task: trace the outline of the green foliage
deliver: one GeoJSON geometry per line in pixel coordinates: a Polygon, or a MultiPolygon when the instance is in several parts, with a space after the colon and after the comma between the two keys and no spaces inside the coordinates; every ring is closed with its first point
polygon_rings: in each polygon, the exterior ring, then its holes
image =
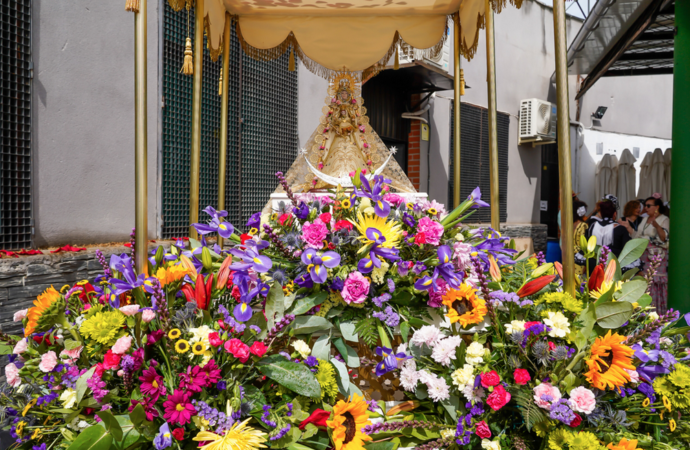
{"type": "Polygon", "coordinates": [[[548,419],[542,410],[536,405],[532,396],[531,391],[521,391],[515,393],[513,397],[520,408],[520,411],[523,417],[527,430],[530,431],[538,423],[548,419]]]}
{"type": "Polygon", "coordinates": [[[358,322],[355,329],[356,333],[360,336],[360,339],[370,347],[374,347],[378,341],[379,336],[378,335],[376,323],[377,319],[370,317],[366,317],[358,322]]]}
{"type": "Polygon", "coordinates": [[[88,428],[79,434],[75,440],[69,447],[68,450],[108,450],[113,442],[113,438],[111,434],[107,432],[105,428],[99,425],[95,425],[88,428]]]}

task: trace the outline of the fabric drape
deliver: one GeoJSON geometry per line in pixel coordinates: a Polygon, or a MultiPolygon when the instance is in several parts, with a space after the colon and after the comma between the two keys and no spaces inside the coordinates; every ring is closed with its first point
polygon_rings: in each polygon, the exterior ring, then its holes
{"type": "Polygon", "coordinates": [[[666,179],[666,166],[664,156],[662,151],[660,148],[656,148],[652,154],[649,177],[650,177],[652,196],[656,193],[662,195],[662,201],[666,202],[668,199],[663,195],[667,192],[666,179]]]}
{"type": "Polygon", "coordinates": [[[669,202],[671,193],[671,175],[672,153],[672,149],[668,148],[664,153],[665,170],[665,174],[666,190],[662,195],[665,202],[669,202]]]}
{"type": "Polygon", "coordinates": [[[640,178],[639,187],[637,193],[637,199],[645,199],[651,196],[652,192],[651,176],[650,172],[651,168],[652,153],[648,151],[645,155],[641,163],[640,168],[640,178]]]}
{"type": "Polygon", "coordinates": [[[595,189],[596,201],[600,201],[603,196],[607,194],[616,195],[617,185],[617,158],[610,154],[606,154],[602,159],[597,166],[595,179],[596,183],[595,189]]]}
{"type": "Polygon", "coordinates": [[[636,169],[634,165],[636,161],[630,150],[626,148],[622,152],[621,157],[618,163],[617,172],[617,191],[616,195],[620,206],[624,207],[627,202],[635,199],[636,169]]]}

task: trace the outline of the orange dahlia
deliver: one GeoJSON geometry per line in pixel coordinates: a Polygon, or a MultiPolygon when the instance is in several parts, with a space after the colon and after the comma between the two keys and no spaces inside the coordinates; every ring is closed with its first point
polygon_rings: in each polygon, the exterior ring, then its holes
{"type": "Polygon", "coordinates": [[[627,440],[626,438],[622,438],[618,444],[614,446],[614,443],[609,443],[606,449],[615,450],[638,450],[637,446],[638,442],[637,440],[627,440]]]}
{"type": "Polygon", "coordinates": [[[42,322],[39,327],[39,323],[44,315],[53,314],[57,313],[58,305],[62,299],[61,294],[52,286],[37,297],[37,299],[33,302],[34,306],[27,311],[27,323],[25,327],[25,338],[36,332],[38,328],[44,328],[42,322]]]}
{"type": "Polygon", "coordinates": [[[362,433],[362,428],[367,425],[371,424],[368,414],[368,405],[363,398],[354,393],[350,401],[339,400],[333,408],[334,419],[326,422],[328,427],[332,429],[332,438],[335,445],[335,450],[359,450],[364,448],[364,442],[373,439],[366,434],[362,433]]]}
{"type": "Polygon", "coordinates": [[[608,387],[613,389],[621,386],[630,381],[630,376],[625,369],[631,370],[635,370],[632,361],[634,350],[628,346],[623,344],[627,337],[616,334],[612,334],[610,330],[604,337],[597,337],[595,341],[592,345],[590,358],[586,362],[589,370],[585,375],[588,382],[597,389],[604,390],[608,387]]]}
{"type": "Polygon", "coordinates": [[[446,315],[449,319],[451,323],[459,322],[464,327],[482,322],[488,311],[486,305],[485,301],[476,295],[476,290],[467,284],[463,283],[459,289],[449,289],[443,296],[443,304],[448,307],[448,312],[446,315]]]}

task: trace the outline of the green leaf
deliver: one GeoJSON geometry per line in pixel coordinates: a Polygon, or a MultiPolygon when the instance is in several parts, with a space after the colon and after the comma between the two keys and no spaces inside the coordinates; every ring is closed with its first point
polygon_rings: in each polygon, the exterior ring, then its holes
{"type": "Polygon", "coordinates": [[[400,333],[403,340],[403,342],[407,343],[409,338],[410,325],[408,321],[404,321],[400,323],[400,333]]]}
{"type": "Polygon", "coordinates": [[[307,366],[287,361],[283,356],[277,355],[272,355],[261,359],[258,363],[257,367],[260,372],[285,387],[301,395],[308,397],[320,397],[321,393],[321,389],[319,384],[314,375],[307,366]]]}
{"type": "Polygon", "coordinates": [[[413,295],[409,291],[403,290],[398,290],[395,294],[390,301],[391,303],[405,306],[409,306],[413,299],[413,295]]]}
{"type": "Polygon", "coordinates": [[[425,400],[428,396],[428,390],[426,385],[419,385],[415,391],[415,392],[417,399],[421,400],[425,400]]]}
{"type": "Polygon", "coordinates": [[[312,356],[316,357],[316,358],[328,361],[330,358],[331,346],[330,341],[330,337],[327,333],[318,338],[314,344],[312,348],[312,356]]]}
{"type": "Polygon", "coordinates": [[[8,345],[2,344],[0,344],[0,355],[9,355],[13,353],[13,347],[8,345]]]}
{"type": "Polygon", "coordinates": [[[82,345],[80,342],[70,339],[65,339],[64,343],[65,349],[66,350],[72,350],[77,348],[82,345]]]}
{"type": "Polygon", "coordinates": [[[191,238],[189,238],[189,241],[191,249],[195,249],[199,247],[201,247],[201,242],[195,239],[191,238]]]}
{"type": "Polygon", "coordinates": [[[257,335],[257,340],[265,339],[267,332],[267,321],[264,316],[264,312],[260,310],[254,314],[246,324],[247,328],[248,328],[252,325],[258,326],[261,330],[257,335]]]}
{"type": "Polygon", "coordinates": [[[594,305],[597,306],[601,304],[609,302],[613,299],[613,295],[616,289],[616,287],[614,283],[608,291],[603,294],[595,301],[594,305]]]}
{"type": "Polygon", "coordinates": [[[267,403],[267,402],[263,393],[260,389],[250,384],[244,385],[244,393],[245,397],[252,406],[254,408],[261,406],[267,403]]]}
{"type": "Polygon", "coordinates": [[[530,431],[534,425],[549,418],[544,413],[534,402],[533,397],[531,392],[519,391],[514,395],[516,402],[520,407],[519,409],[522,414],[527,430],[530,431]]]}
{"type": "Polygon", "coordinates": [[[112,444],[113,438],[111,434],[106,431],[106,429],[99,425],[95,425],[86,429],[78,435],[74,442],[68,447],[68,450],[108,450],[112,444]]]}
{"type": "Polygon", "coordinates": [[[112,413],[108,410],[104,410],[96,413],[101,419],[102,423],[105,428],[113,437],[117,441],[121,441],[123,436],[123,431],[119,424],[112,413]]]}
{"type": "Polygon", "coordinates": [[[648,294],[644,294],[639,298],[637,302],[640,307],[643,308],[647,306],[651,305],[652,301],[653,301],[652,297],[648,294]]]}
{"type": "Polygon", "coordinates": [[[348,366],[354,368],[356,368],[360,366],[359,358],[356,351],[351,347],[346,344],[342,338],[337,338],[333,340],[333,343],[338,350],[348,366]]]}
{"type": "Polygon", "coordinates": [[[283,287],[278,283],[274,283],[270,289],[266,301],[265,310],[267,321],[267,328],[272,329],[275,325],[276,321],[282,319],[285,311],[283,287]]]}
{"type": "Polygon", "coordinates": [[[632,304],[627,302],[606,302],[595,307],[598,326],[607,329],[613,329],[618,328],[628,321],[632,314],[633,310],[632,304]]]}
{"type": "Polygon", "coordinates": [[[621,267],[625,267],[641,257],[648,245],[649,241],[647,239],[639,238],[637,239],[633,239],[627,242],[620,254],[618,258],[621,267]]]}
{"type": "Polygon", "coordinates": [[[358,342],[359,340],[358,334],[355,330],[356,326],[354,322],[344,322],[340,324],[340,330],[344,339],[348,341],[354,342],[358,342]]]}
{"type": "Polygon", "coordinates": [[[639,269],[638,268],[634,268],[627,271],[623,274],[621,279],[622,281],[626,281],[632,279],[639,271],[639,269]]]}
{"type": "Polygon", "coordinates": [[[143,424],[146,419],[145,411],[141,403],[138,403],[130,413],[129,416],[131,421],[135,427],[139,427],[143,424]]]}
{"type": "Polygon", "coordinates": [[[445,400],[441,403],[448,413],[453,421],[456,422],[457,420],[457,412],[460,408],[460,401],[459,396],[451,395],[449,399],[445,400]]]}
{"type": "Polygon", "coordinates": [[[578,349],[581,350],[586,347],[588,342],[594,326],[596,322],[596,316],[595,307],[590,304],[587,309],[581,312],[577,320],[583,322],[583,326],[579,331],[575,340],[575,343],[578,349]]]}
{"type": "MultiPolygon", "coordinates": [[[[298,443],[292,443],[286,448],[289,450],[313,450],[312,448],[298,443]]],[[[308,429],[310,425],[318,431],[318,428],[312,424],[308,424],[306,428],[305,427],[305,435],[307,434],[307,430],[306,429],[308,429]]],[[[310,435],[302,438],[305,438],[313,436],[313,434],[310,435]]]]}
{"type": "Polygon", "coordinates": [[[288,433],[280,439],[271,441],[271,448],[285,448],[292,444],[297,443],[300,439],[302,433],[297,426],[293,426],[288,433]]]}
{"type": "Polygon", "coordinates": [[[321,304],[325,301],[328,296],[328,292],[322,291],[313,296],[306,297],[298,299],[295,302],[292,306],[289,312],[292,314],[297,316],[305,313],[310,310],[314,307],[321,304]]]}
{"type": "Polygon", "coordinates": [[[350,384],[350,380],[347,368],[343,363],[335,359],[331,359],[330,362],[336,369],[340,375],[339,379],[336,378],[340,392],[344,395],[348,395],[350,384]]]}
{"type": "Polygon", "coordinates": [[[79,378],[76,383],[77,398],[76,402],[78,405],[81,401],[87,389],[88,389],[87,382],[93,375],[96,369],[95,366],[81,376],[79,378]]]}
{"type": "Polygon", "coordinates": [[[397,446],[395,443],[386,441],[387,442],[382,442],[368,443],[363,446],[367,450],[396,450],[397,446]]]}
{"type": "MultiPolygon", "coordinates": [[[[308,423],[305,427],[304,431],[303,432],[302,439],[307,439],[313,436],[319,431],[318,427],[311,423],[308,423]]],[[[304,447],[307,448],[308,450],[308,447],[304,447]]]]}
{"type": "Polygon", "coordinates": [[[458,347],[457,347],[455,352],[456,356],[456,360],[457,367],[462,367],[463,364],[464,366],[466,353],[467,346],[464,340],[463,339],[458,347]]]}
{"type": "Polygon", "coordinates": [[[374,317],[366,317],[358,322],[355,329],[361,340],[366,344],[371,347],[377,343],[378,337],[378,333],[375,321],[374,317]]]}
{"type": "Polygon", "coordinates": [[[631,303],[637,302],[642,295],[645,294],[647,287],[646,281],[640,280],[633,280],[627,282],[622,285],[621,292],[616,300],[620,302],[625,301],[631,303]]]}
{"type": "Polygon", "coordinates": [[[301,316],[296,318],[291,325],[296,334],[310,334],[317,331],[328,330],[334,326],[325,318],[313,315],[311,316],[301,316]]]}
{"type": "MultiPolygon", "coordinates": [[[[136,429],[129,416],[125,415],[119,415],[114,417],[121,428],[123,434],[123,438],[119,440],[115,440],[114,445],[117,449],[121,449],[123,450],[128,448],[135,444],[139,440],[141,436],[140,432],[136,429]]],[[[104,426],[104,422],[99,423],[104,426]]]]}

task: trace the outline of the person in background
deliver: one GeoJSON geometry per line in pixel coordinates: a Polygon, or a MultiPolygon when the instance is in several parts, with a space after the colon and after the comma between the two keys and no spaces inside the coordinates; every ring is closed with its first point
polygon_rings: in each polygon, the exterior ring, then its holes
{"type": "Polygon", "coordinates": [[[623,217],[618,220],[618,223],[623,226],[627,229],[630,236],[633,237],[635,234],[641,221],[644,220],[640,216],[642,208],[641,204],[636,200],[631,200],[624,206],[623,213],[623,217]]]}
{"type": "Polygon", "coordinates": [[[585,273],[586,265],[586,261],[583,250],[580,246],[580,240],[581,236],[585,235],[588,226],[585,221],[586,217],[585,216],[587,208],[587,204],[577,199],[573,199],[574,239],[573,246],[574,244],[575,274],[576,276],[580,276],[585,273]]]}
{"type": "Polygon", "coordinates": [[[591,224],[588,230],[587,237],[595,236],[597,239],[597,244],[603,246],[607,246],[616,257],[618,257],[626,243],[632,238],[625,227],[621,226],[616,222],[617,214],[616,202],[608,198],[598,203],[598,208],[601,219],[591,224]]]}
{"type": "Polygon", "coordinates": [[[660,194],[656,193],[651,197],[647,198],[644,204],[644,211],[648,214],[640,223],[634,237],[647,239],[649,244],[641,259],[644,264],[648,267],[652,258],[659,259],[660,264],[652,281],[650,292],[658,314],[666,313],[667,307],[668,277],[667,273],[668,261],[668,252],[669,230],[670,220],[667,214],[667,210],[662,200],[660,194]]]}

